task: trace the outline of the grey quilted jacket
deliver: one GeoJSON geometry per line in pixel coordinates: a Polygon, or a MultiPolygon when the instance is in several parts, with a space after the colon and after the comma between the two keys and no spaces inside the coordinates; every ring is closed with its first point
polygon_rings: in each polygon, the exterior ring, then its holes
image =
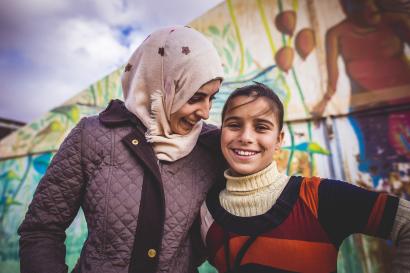
{"type": "Polygon", "coordinates": [[[45,175],[38,186],[25,218],[19,229],[21,272],[50,273],[68,272],[65,262],[65,231],[76,215],[80,207],[84,212],[88,228],[88,235],[77,264],[73,271],[86,273],[137,272],[195,272],[200,259],[199,231],[196,227],[196,221],[200,207],[212,183],[218,179],[224,168],[219,151],[219,134],[216,128],[205,125],[195,149],[186,157],[174,162],[157,162],[151,146],[145,142],[143,125],[128,111],[119,100],[111,102],[107,109],[98,117],[83,118],[65,140],[52,161],[45,175]]]}

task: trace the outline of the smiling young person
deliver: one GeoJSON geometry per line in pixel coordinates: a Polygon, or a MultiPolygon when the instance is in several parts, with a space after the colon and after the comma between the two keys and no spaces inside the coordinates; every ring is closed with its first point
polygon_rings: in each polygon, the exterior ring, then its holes
{"type": "Polygon", "coordinates": [[[221,148],[229,167],[225,172],[225,180],[215,186],[210,192],[201,208],[201,233],[208,252],[209,260],[220,272],[260,273],[297,272],[328,273],[337,271],[337,257],[339,246],[346,237],[354,233],[362,233],[383,238],[390,238],[398,248],[393,264],[394,272],[410,272],[410,202],[386,194],[368,191],[345,182],[327,179],[288,176],[279,172],[273,159],[274,154],[279,150],[283,140],[283,105],[272,90],[260,83],[236,89],[228,98],[223,109],[222,116],[221,148]]]}

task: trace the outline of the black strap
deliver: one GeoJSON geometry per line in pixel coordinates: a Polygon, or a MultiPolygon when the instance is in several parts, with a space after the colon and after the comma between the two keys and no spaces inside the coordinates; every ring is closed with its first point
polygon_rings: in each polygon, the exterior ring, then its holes
{"type": "Polygon", "coordinates": [[[240,264],[245,254],[251,245],[256,239],[258,237],[255,234],[248,238],[248,239],[241,248],[238,253],[235,259],[234,264],[234,272],[237,272],[240,266],[240,264]]]}
{"type": "Polygon", "coordinates": [[[231,269],[230,258],[229,236],[229,234],[227,231],[224,231],[224,246],[225,260],[227,268],[227,273],[230,273],[239,272],[239,270],[240,264],[244,256],[253,242],[257,239],[258,235],[253,235],[248,238],[248,239],[243,245],[236,256],[234,262],[233,266],[233,270],[231,269]]]}

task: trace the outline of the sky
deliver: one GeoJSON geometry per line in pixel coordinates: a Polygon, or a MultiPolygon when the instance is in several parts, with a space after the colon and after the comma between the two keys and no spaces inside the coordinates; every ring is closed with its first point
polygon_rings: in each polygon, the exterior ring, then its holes
{"type": "Polygon", "coordinates": [[[0,0],[0,117],[28,123],[37,119],[53,108],[59,105],[125,63],[137,47],[149,33],[162,26],[175,25],[185,25],[219,3],[223,0],[78,0],[0,0]]]}

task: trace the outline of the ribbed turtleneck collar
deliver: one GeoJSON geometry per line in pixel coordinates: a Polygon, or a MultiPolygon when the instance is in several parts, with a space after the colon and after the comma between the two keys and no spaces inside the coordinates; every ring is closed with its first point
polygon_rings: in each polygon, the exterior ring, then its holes
{"type": "Polygon", "coordinates": [[[222,207],[230,213],[239,216],[246,217],[259,215],[264,213],[270,209],[275,203],[281,193],[289,180],[289,177],[284,174],[279,173],[277,169],[276,162],[272,162],[268,167],[252,175],[236,177],[231,175],[229,170],[225,171],[224,175],[227,180],[226,187],[222,192],[221,190],[219,197],[222,207]]]}
{"type": "Polygon", "coordinates": [[[231,170],[229,169],[224,172],[224,175],[227,181],[226,186],[226,190],[229,192],[247,192],[256,190],[260,190],[260,189],[268,186],[275,182],[280,174],[277,169],[276,163],[274,160],[269,166],[262,170],[256,173],[246,176],[231,176],[231,170]]]}

